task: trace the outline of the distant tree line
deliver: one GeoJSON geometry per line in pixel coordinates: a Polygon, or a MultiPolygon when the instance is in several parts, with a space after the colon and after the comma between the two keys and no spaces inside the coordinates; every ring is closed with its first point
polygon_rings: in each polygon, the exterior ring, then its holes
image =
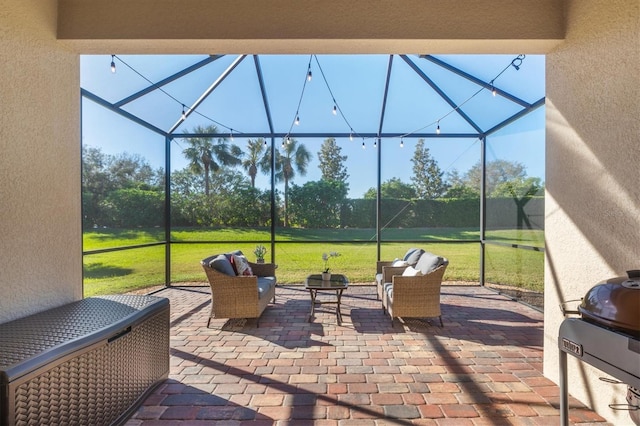
{"type": "MultiPolygon", "coordinates": [[[[193,128],[194,137],[185,138],[183,154],[188,161],[186,168],[171,173],[171,218],[173,226],[226,226],[263,227],[271,224],[271,191],[257,188],[255,182],[258,174],[270,174],[273,166],[276,183],[283,183],[283,190],[275,193],[277,226],[311,228],[375,227],[377,189],[372,187],[365,192],[361,199],[349,199],[347,159],[333,137],[324,140],[317,154],[321,176],[320,180],[297,185],[294,179],[306,175],[312,156],[305,145],[294,139],[285,139],[272,158],[271,149],[261,138],[247,140],[244,150],[218,133],[215,126],[193,128]]],[[[106,155],[99,148],[85,147],[83,151],[83,224],[86,230],[97,227],[151,227],[164,225],[165,182],[163,168],[153,169],[144,158],[133,154],[106,155]]],[[[413,174],[410,183],[394,177],[382,183],[380,189],[384,226],[407,227],[478,226],[481,168],[480,162],[461,176],[455,169],[445,176],[421,138],[417,142],[412,160],[413,174]]],[[[543,186],[539,178],[526,177],[526,168],[519,163],[498,160],[487,163],[486,191],[488,198],[505,199],[505,206],[515,206],[515,214],[503,206],[506,215],[518,216],[518,226],[532,227],[527,210],[539,210],[543,186]],[[529,204],[535,197],[540,200],[529,204]]]]}

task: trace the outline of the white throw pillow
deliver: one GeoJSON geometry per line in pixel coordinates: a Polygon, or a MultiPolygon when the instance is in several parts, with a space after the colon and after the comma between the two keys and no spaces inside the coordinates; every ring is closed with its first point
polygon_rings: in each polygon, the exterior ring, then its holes
{"type": "Polygon", "coordinates": [[[410,266],[408,266],[404,271],[402,275],[402,276],[406,276],[410,277],[415,276],[419,276],[423,275],[421,271],[410,266]]]}
{"type": "Polygon", "coordinates": [[[402,260],[395,260],[392,265],[393,267],[397,267],[408,266],[408,263],[406,261],[402,260]]]}
{"type": "Polygon", "coordinates": [[[250,276],[254,274],[251,269],[245,256],[241,255],[237,255],[233,255],[234,264],[236,268],[238,276],[250,276]]]}

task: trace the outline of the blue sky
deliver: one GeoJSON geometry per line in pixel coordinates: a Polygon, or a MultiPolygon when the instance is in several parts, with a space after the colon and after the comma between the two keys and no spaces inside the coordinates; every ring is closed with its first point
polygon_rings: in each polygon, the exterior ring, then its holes
{"type": "MultiPolygon", "coordinates": [[[[376,133],[380,125],[386,75],[389,64],[389,55],[348,56],[344,55],[261,55],[259,59],[275,132],[354,133],[354,140],[343,138],[337,140],[347,161],[350,177],[350,196],[358,197],[376,182],[376,150],[373,139],[358,138],[359,133],[376,133]],[[313,76],[312,81],[305,81],[310,62],[313,76]],[[343,114],[331,114],[335,104],[343,114]],[[292,124],[297,114],[301,125],[292,124]]],[[[394,56],[382,132],[403,134],[404,149],[400,147],[400,137],[382,140],[382,181],[395,177],[408,182],[411,176],[411,161],[415,139],[410,136],[414,132],[433,133],[438,124],[443,133],[470,133],[474,129],[446,102],[400,57],[394,56]]],[[[253,58],[247,56],[218,86],[178,128],[177,133],[188,132],[196,126],[215,124],[221,133],[234,134],[234,143],[243,147],[246,142],[243,132],[268,132],[268,125],[253,58]]],[[[111,102],[116,102],[150,85],[148,81],[156,82],[206,57],[202,55],[178,56],[117,56],[115,74],[110,71],[111,55],[93,55],[81,57],[81,87],[111,102]]],[[[164,167],[164,138],[89,101],[84,99],[82,139],[85,145],[99,147],[106,153],[113,154],[125,151],[142,155],[155,167],[164,167]]],[[[238,57],[230,54],[202,68],[135,101],[123,106],[125,110],[166,131],[179,121],[183,104],[190,107],[238,57]]],[[[531,103],[545,96],[544,56],[526,55],[517,71],[511,64],[515,55],[447,55],[436,57],[486,82],[494,81],[496,87],[531,103]]],[[[450,97],[484,131],[519,111],[521,107],[422,58],[409,56],[410,60],[450,97]]],[[[544,106],[488,138],[488,160],[504,159],[525,164],[529,176],[544,178],[544,106]]],[[[457,170],[462,175],[479,160],[479,142],[476,138],[427,138],[427,146],[443,171],[457,170]]],[[[294,182],[300,184],[320,177],[316,158],[322,139],[300,139],[314,155],[306,176],[297,178],[294,182]]],[[[186,164],[180,153],[186,144],[180,139],[173,141],[172,169],[182,169],[186,164]]],[[[258,186],[266,187],[268,181],[266,175],[258,178],[258,186]]]]}

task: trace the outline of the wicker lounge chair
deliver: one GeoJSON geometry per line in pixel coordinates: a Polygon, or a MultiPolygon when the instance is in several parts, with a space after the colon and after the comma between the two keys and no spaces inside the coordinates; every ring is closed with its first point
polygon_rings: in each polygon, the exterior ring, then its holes
{"type": "Polygon", "coordinates": [[[407,266],[415,266],[417,263],[424,250],[419,248],[410,248],[403,257],[402,259],[396,259],[392,261],[378,261],[377,264],[376,277],[375,275],[377,290],[377,300],[383,300],[383,285],[385,282],[383,279],[383,268],[387,268],[387,274],[397,275],[396,274],[402,275],[407,266]]]}
{"type": "Polygon", "coordinates": [[[248,263],[253,273],[251,276],[236,276],[231,274],[218,266],[215,261],[221,255],[215,255],[202,260],[201,264],[207,276],[211,289],[212,303],[210,316],[207,326],[208,328],[212,318],[256,318],[259,327],[259,318],[270,302],[275,303],[275,294],[276,280],[275,273],[276,265],[272,263],[248,263]]]}
{"type": "Polygon", "coordinates": [[[411,267],[383,267],[382,288],[382,299],[383,309],[390,315],[392,322],[395,317],[412,318],[439,318],[441,328],[443,325],[440,306],[440,293],[442,280],[448,264],[447,259],[426,252],[424,262],[418,262],[415,269],[411,267]],[[419,275],[406,275],[405,271],[410,268],[419,275]]]}

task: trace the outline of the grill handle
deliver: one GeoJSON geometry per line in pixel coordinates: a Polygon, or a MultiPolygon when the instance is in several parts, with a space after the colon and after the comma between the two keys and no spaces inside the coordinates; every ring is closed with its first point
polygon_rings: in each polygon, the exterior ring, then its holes
{"type": "Polygon", "coordinates": [[[566,305],[570,303],[581,302],[582,302],[582,299],[572,299],[574,300],[570,300],[563,302],[559,305],[561,310],[561,311],[565,317],[568,315],[580,315],[580,313],[576,308],[575,310],[567,309],[566,305]]]}
{"type": "Polygon", "coordinates": [[[632,279],[635,278],[640,278],[640,270],[630,270],[628,271],[627,272],[628,278],[632,279]]]}

